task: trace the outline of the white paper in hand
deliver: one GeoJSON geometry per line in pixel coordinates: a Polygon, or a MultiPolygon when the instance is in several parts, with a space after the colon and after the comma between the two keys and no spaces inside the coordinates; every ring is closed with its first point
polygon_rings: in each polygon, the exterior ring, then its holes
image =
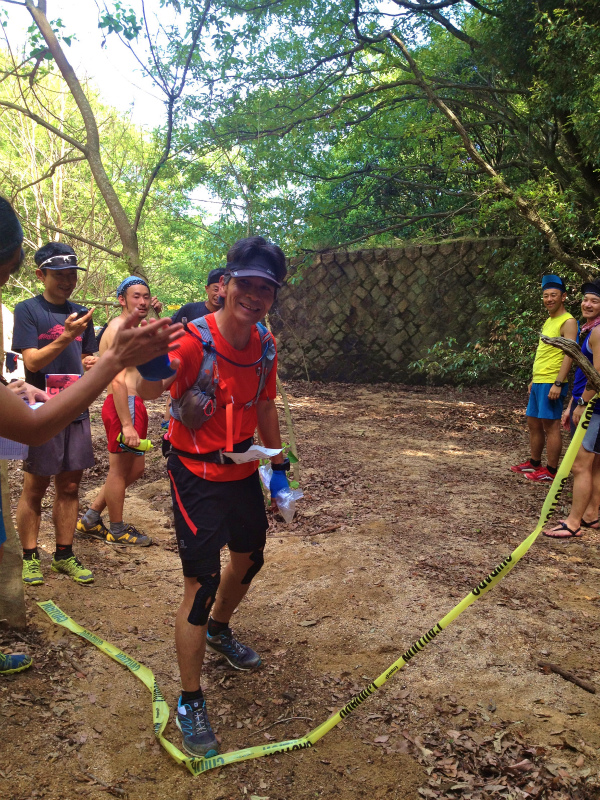
{"type": "Polygon", "coordinates": [[[256,445],[252,445],[247,451],[239,453],[231,452],[224,452],[223,455],[231,459],[235,463],[239,464],[246,463],[253,460],[258,460],[264,458],[270,458],[282,452],[282,448],[276,449],[272,449],[256,445]]]}

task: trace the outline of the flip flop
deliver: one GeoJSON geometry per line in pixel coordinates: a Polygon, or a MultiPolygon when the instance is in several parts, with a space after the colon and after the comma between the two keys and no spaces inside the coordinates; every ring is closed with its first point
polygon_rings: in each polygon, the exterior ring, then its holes
{"type": "Polygon", "coordinates": [[[586,521],[582,519],[581,522],[581,526],[585,528],[597,530],[600,528],[600,518],[598,518],[590,522],[586,522],[586,521]]]}
{"type": "Polygon", "coordinates": [[[565,521],[561,520],[557,524],[556,526],[548,531],[542,531],[543,535],[549,538],[558,539],[579,538],[583,535],[580,528],[578,528],[574,531],[568,527],[565,521]]]}

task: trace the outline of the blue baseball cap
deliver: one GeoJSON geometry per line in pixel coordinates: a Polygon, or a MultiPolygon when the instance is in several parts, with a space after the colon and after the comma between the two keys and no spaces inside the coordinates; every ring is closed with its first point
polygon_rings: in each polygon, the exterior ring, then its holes
{"type": "Polygon", "coordinates": [[[544,275],[541,282],[542,290],[555,288],[559,290],[564,293],[566,289],[564,282],[560,276],[553,274],[544,275]]]}

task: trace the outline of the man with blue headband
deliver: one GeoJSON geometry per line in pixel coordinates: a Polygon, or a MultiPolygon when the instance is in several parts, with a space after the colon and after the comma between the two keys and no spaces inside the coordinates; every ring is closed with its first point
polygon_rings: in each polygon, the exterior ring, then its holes
{"type": "MultiPolygon", "coordinates": [[[[102,417],[106,431],[109,456],[109,469],[106,481],[96,498],[77,524],[77,533],[99,539],[112,544],[146,546],[151,545],[151,538],[123,520],[126,488],[143,475],[145,464],[145,452],[139,449],[141,440],[147,439],[148,416],[144,403],[135,390],[138,374],[136,368],[127,368],[117,375],[108,388],[108,393],[102,409],[102,417]],[[110,527],[105,527],[100,514],[108,507],[110,527]]],[[[151,307],[158,311],[160,306],[156,298],[151,297],[148,285],[144,279],[136,276],[128,276],[117,288],[117,298],[122,309],[120,316],[109,322],[100,343],[100,355],[111,346],[117,332],[132,312],[136,310],[140,321],[148,316],[151,307]]]]}
{"type": "MultiPolygon", "coordinates": [[[[563,409],[563,402],[568,390],[567,377],[571,367],[572,360],[558,349],[545,343],[540,339],[534,360],[532,381],[529,386],[529,400],[526,412],[530,442],[530,457],[524,462],[509,468],[514,472],[524,474],[527,479],[537,482],[551,482],[556,474],[562,448],[560,422],[563,409]],[[543,467],[541,461],[544,444],[546,444],[547,465],[543,467]]],[[[575,341],[577,337],[577,323],[573,316],[565,310],[566,288],[563,279],[553,273],[542,277],[542,299],[549,316],[542,329],[542,334],[549,337],[562,336],[575,341]]]]}

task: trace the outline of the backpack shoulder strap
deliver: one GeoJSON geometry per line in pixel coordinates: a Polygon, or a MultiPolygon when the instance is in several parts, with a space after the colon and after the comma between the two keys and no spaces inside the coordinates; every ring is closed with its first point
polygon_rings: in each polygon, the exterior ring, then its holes
{"type": "Polygon", "coordinates": [[[260,338],[261,343],[264,353],[259,369],[260,369],[258,389],[254,400],[250,405],[257,403],[266,383],[268,377],[273,367],[275,359],[276,351],[274,340],[272,334],[262,323],[258,322],[256,325],[260,338]]]}
{"type": "MultiPolygon", "coordinates": [[[[201,384],[204,392],[214,397],[216,389],[215,388],[219,381],[219,375],[215,353],[213,347],[205,347],[203,350],[203,356],[200,368],[191,389],[201,384]]],[[[203,344],[209,345],[213,345],[213,337],[204,316],[191,321],[198,331],[203,344]]],[[[180,420],[180,410],[179,412],[180,401],[172,397],[170,413],[175,419],[180,420]]],[[[189,333],[197,339],[197,334],[193,333],[189,333]]]]}

